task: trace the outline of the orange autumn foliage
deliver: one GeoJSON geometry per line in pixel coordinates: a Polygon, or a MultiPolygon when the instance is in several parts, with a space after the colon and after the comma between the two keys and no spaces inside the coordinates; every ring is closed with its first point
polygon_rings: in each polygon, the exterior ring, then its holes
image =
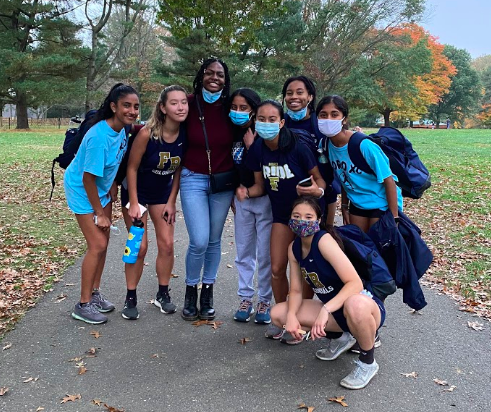
{"type": "Polygon", "coordinates": [[[456,68],[447,57],[443,54],[444,46],[437,41],[437,38],[428,33],[420,26],[413,23],[404,25],[394,30],[393,34],[401,36],[410,36],[412,44],[416,44],[423,39],[426,39],[428,49],[431,51],[432,63],[432,67],[430,72],[421,76],[415,76],[414,83],[419,92],[414,98],[399,102],[399,110],[393,114],[397,119],[404,119],[408,118],[412,120],[418,119],[426,113],[429,105],[438,103],[443,95],[448,92],[451,84],[452,78],[457,72],[456,68]]]}

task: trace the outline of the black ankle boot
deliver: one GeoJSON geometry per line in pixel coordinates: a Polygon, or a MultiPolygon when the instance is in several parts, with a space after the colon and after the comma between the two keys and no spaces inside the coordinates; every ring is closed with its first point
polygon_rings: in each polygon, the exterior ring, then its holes
{"type": "Polygon", "coordinates": [[[197,287],[196,285],[192,286],[187,285],[186,287],[185,300],[184,305],[181,316],[184,320],[188,320],[190,321],[198,319],[197,298],[198,296],[197,287]]]}
{"type": "Polygon", "coordinates": [[[215,311],[213,307],[213,284],[204,284],[203,282],[200,297],[200,308],[199,315],[200,319],[209,320],[213,320],[215,317],[215,311]]]}

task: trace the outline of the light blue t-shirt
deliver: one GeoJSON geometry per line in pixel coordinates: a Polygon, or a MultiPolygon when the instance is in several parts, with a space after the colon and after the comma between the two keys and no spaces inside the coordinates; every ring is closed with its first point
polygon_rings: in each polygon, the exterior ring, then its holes
{"type": "MultiPolygon", "coordinates": [[[[383,183],[386,178],[392,176],[396,182],[398,181],[396,176],[391,172],[389,160],[378,145],[365,138],[360,145],[360,149],[363,156],[372,170],[374,171],[375,175],[365,173],[354,165],[349,156],[348,149],[348,144],[341,147],[336,147],[329,140],[329,158],[332,165],[333,169],[346,192],[349,200],[358,208],[368,210],[373,209],[388,210],[388,205],[385,188],[383,183]]],[[[397,186],[398,207],[401,211],[403,208],[403,203],[401,191],[397,186]]]]}
{"type": "Polygon", "coordinates": [[[119,167],[127,148],[127,144],[126,133],[124,128],[119,132],[114,131],[104,119],[91,127],[84,137],[75,157],[66,170],[64,176],[64,186],[68,206],[75,214],[86,214],[94,212],[93,208],[88,199],[86,191],[83,184],[83,175],[85,171],[96,176],[96,183],[102,207],[104,207],[111,201],[109,191],[115,179],[119,167]]]}

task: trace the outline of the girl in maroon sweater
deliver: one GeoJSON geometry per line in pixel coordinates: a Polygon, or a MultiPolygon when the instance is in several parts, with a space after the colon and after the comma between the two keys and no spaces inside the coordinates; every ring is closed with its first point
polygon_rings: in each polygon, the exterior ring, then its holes
{"type": "Polygon", "coordinates": [[[182,168],[180,193],[184,217],[189,236],[189,245],[186,257],[186,293],[182,316],[185,320],[212,319],[216,316],[213,304],[213,289],[221,257],[221,237],[225,221],[233,195],[233,189],[212,194],[210,186],[210,169],[213,174],[230,171],[234,168],[232,157],[233,132],[226,108],[230,89],[230,79],[226,64],[219,59],[213,58],[205,61],[200,68],[193,82],[194,92],[188,97],[189,105],[189,114],[187,120],[188,145],[182,168]],[[199,313],[197,306],[197,284],[202,281],[199,313]],[[206,131],[209,148],[209,154],[207,151],[203,127],[206,131]],[[204,127],[200,118],[204,116],[204,127]]]}

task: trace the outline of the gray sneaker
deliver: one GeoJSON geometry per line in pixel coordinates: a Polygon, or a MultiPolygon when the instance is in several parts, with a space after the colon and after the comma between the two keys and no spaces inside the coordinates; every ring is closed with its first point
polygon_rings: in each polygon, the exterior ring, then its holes
{"type": "Polygon", "coordinates": [[[106,296],[101,293],[99,292],[101,291],[93,291],[90,303],[94,304],[98,311],[104,313],[110,312],[114,310],[116,308],[115,307],[111,302],[107,300],[106,296]]]}
{"type": "Polygon", "coordinates": [[[139,313],[137,307],[137,303],[135,299],[131,298],[126,300],[124,306],[122,313],[122,317],[125,319],[132,320],[137,320],[139,317],[139,313]]]}
{"type": "Polygon", "coordinates": [[[309,331],[302,335],[300,339],[296,339],[293,335],[288,332],[285,331],[282,336],[280,340],[281,343],[284,343],[290,345],[296,345],[302,343],[305,339],[305,341],[309,339],[310,337],[310,331],[309,331]]]}
{"type": "Polygon", "coordinates": [[[375,376],[379,369],[379,366],[375,360],[372,364],[368,364],[364,363],[359,360],[354,360],[355,367],[350,374],[341,380],[340,385],[346,388],[351,389],[361,389],[367,386],[371,379],[375,376]]]}
{"type": "Polygon", "coordinates": [[[329,344],[327,348],[321,349],[316,352],[316,357],[321,360],[327,361],[331,361],[336,359],[343,353],[349,350],[356,343],[356,339],[348,332],[344,332],[338,339],[330,339],[329,344]]]}
{"type": "MultiPolygon", "coordinates": [[[[374,342],[374,348],[377,348],[381,346],[381,342],[379,334],[379,333],[377,330],[374,342]]],[[[360,347],[357,341],[350,350],[353,353],[359,354],[360,352],[360,347]]]]}
{"type": "Polygon", "coordinates": [[[177,309],[176,305],[171,302],[171,299],[169,294],[168,293],[160,294],[157,293],[156,299],[154,301],[154,305],[160,308],[161,313],[170,314],[175,313],[177,309]]]}
{"type": "Polygon", "coordinates": [[[75,306],[73,311],[71,315],[74,319],[80,320],[90,324],[101,324],[107,322],[108,318],[100,312],[96,306],[90,302],[81,306],[80,302],[75,305],[75,306]]]}
{"type": "Polygon", "coordinates": [[[265,337],[271,339],[277,340],[279,339],[283,336],[284,330],[284,329],[279,327],[272,323],[270,323],[267,328],[265,333],[265,337]]]}

